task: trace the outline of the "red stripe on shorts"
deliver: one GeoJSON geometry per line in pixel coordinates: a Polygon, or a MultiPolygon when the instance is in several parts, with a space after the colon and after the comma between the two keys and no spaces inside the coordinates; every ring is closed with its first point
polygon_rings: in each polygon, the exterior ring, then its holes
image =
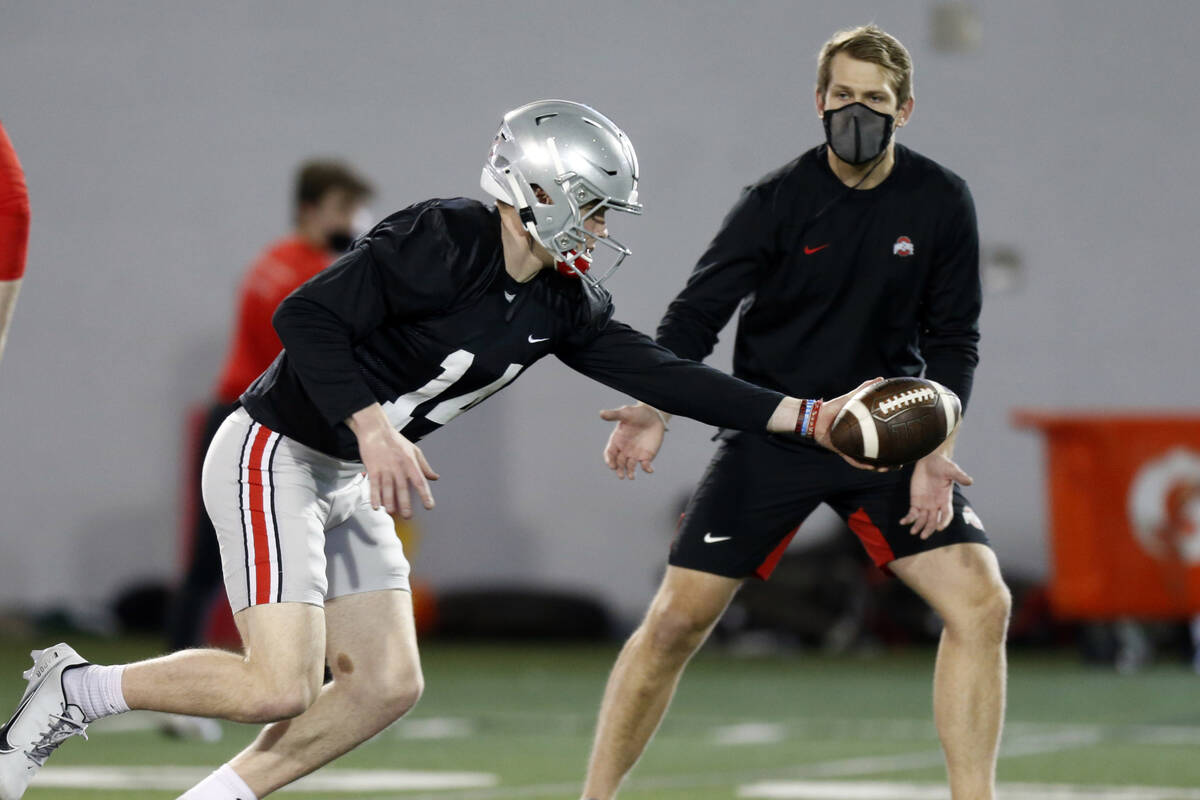
{"type": "Polygon", "coordinates": [[[858,537],[869,555],[877,566],[881,568],[895,559],[895,555],[881,531],[872,521],[862,507],[846,520],[851,529],[858,537]]]}
{"type": "Polygon", "coordinates": [[[260,425],[252,446],[248,466],[249,505],[254,546],[254,597],[249,599],[252,605],[270,602],[270,586],[271,580],[269,539],[265,514],[266,496],[266,482],[264,471],[263,457],[267,442],[272,434],[272,430],[260,425]]]}
{"type": "Polygon", "coordinates": [[[763,580],[767,580],[777,566],[784,552],[799,529],[798,525],[787,534],[767,557],[754,571],[754,575],[763,580]]]}

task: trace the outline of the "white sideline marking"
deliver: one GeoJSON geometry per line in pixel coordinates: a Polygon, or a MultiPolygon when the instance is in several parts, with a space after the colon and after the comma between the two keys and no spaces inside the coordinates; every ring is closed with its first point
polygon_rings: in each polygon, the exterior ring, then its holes
{"type": "Polygon", "coordinates": [[[469,720],[460,718],[440,717],[422,718],[401,721],[395,728],[396,735],[400,738],[411,739],[434,740],[469,737],[476,732],[476,725],[469,720]]]}
{"type": "Polygon", "coordinates": [[[730,746],[779,743],[787,738],[787,726],[779,723],[757,722],[748,722],[739,724],[720,726],[713,730],[713,740],[716,744],[730,746]]]}
{"type": "MultiPolygon", "coordinates": [[[[949,789],[940,784],[914,784],[894,782],[784,781],[764,781],[739,788],[737,797],[742,798],[753,798],[765,800],[950,800],[949,789]]],[[[1135,800],[1200,800],[1200,790],[1183,788],[1134,786],[1120,787],[1061,784],[1013,784],[997,785],[997,800],[1135,800]]]]}
{"type": "MultiPolygon", "coordinates": [[[[435,790],[489,788],[498,784],[497,776],[489,773],[412,771],[408,770],[373,770],[327,769],[301,779],[280,791],[341,793],[348,792],[435,790]]],[[[208,768],[167,766],[159,767],[49,767],[42,770],[35,780],[35,787],[47,787],[85,789],[183,791],[200,782],[212,771],[208,768]]]]}
{"type": "MultiPolygon", "coordinates": [[[[914,770],[944,765],[944,756],[940,748],[885,756],[852,757],[802,764],[771,771],[789,777],[778,781],[790,783],[807,778],[858,777],[873,774],[914,770]]],[[[1099,726],[1078,726],[1055,732],[1031,734],[1001,747],[998,757],[1005,758],[1038,755],[1091,746],[1105,739],[1099,726]]],[[[632,776],[628,782],[628,789],[641,791],[687,789],[761,780],[764,771],[719,772],[691,775],[644,777],[632,776]]],[[[563,796],[579,790],[578,784],[567,783],[499,787],[473,791],[469,790],[448,794],[414,796],[410,800],[500,800],[563,796]]],[[[1101,800],[1200,800],[1198,793],[1194,798],[1190,796],[1101,796],[1101,800]]],[[[1088,795],[1069,795],[1028,798],[1019,794],[1003,796],[1004,800],[1074,800],[1088,795]]],[[[852,795],[817,796],[821,800],[858,800],[852,795]]],[[[945,800],[949,795],[918,796],[917,800],[945,800]]],[[[882,795],[887,800],[901,800],[902,796],[882,795]]],[[[842,788],[853,784],[840,782],[831,784],[842,788]]],[[[894,784],[900,786],[911,786],[915,784],[894,784]]]]}

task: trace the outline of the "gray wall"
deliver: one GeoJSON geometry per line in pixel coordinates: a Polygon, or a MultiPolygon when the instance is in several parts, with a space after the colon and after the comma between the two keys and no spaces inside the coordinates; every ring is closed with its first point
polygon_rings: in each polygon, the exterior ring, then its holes
{"type": "MultiPolygon", "coordinates": [[[[1195,186],[1198,182],[1195,30],[1200,29],[1200,6],[1183,2],[981,2],[983,45],[969,56],[940,54],[930,47],[930,2],[286,3],[0,2],[0,112],[25,164],[35,210],[28,273],[0,380],[0,606],[100,600],[132,578],[170,576],[177,567],[182,409],[206,396],[224,351],[236,279],[261,245],[285,229],[288,173],[300,157],[341,153],[375,177],[382,189],[377,215],[427,196],[472,194],[492,131],[503,110],[530,99],[553,95],[586,101],[615,118],[631,134],[643,163],[645,217],[611,222],[636,253],[612,283],[622,318],[650,330],[741,186],[821,139],[810,96],[816,52],[830,31],[873,19],[906,41],[916,60],[917,113],[901,139],[964,175],[974,189],[984,243],[1015,245],[1026,259],[1021,288],[987,298],[982,363],[959,459],[979,482],[971,494],[1007,567],[1038,573],[1046,571],[1044,504],[1039,442],[1009,425],[1013,407],[1189,406],[1200,393],[1196,364],[1195,186]]],[[[643,606],[658,574],[678,501],[709,456],[708,430],[691,422],[674,425],[655,476],[628,484],[611,479],[598,458],[607,430],[594,411],[623,399],[550,361],[427,442],[426,452],[443,475],[417,571],[437,584],[517,580],[593,588],[629,617],[643,606]]],[[[728,365],[727,341],[713,362],[728,365]]]]}

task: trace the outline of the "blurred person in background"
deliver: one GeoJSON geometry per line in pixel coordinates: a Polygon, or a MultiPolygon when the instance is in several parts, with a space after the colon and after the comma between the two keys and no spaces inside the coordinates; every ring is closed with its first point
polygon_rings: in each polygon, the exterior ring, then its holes
{"type": "MultiPolygon", "coordinates": [[[[980,290],[978,235],[973,201],[964,180],[926,157],[895,143],[894,131],[908,123],[913,107],[911,58],[901,42],[873,25],[840,32],[825,43],[819,58],[815,103],[827,140],[749,187],[729,214],[660,324],[656,341],[685,359],[707,358],[732,313],[741,306],[734,357],[735,376],[798,396],[819,396],[827,387],[853,383],[873,375],[925,375],[955,391],[966,408],[978,358],[980,290]]],[[[1011,600],[980,520],[956,485],[972,481],[952,460],[953,439],[911,467],[884,473],[857,471],[807,444],[755,432],[723,431],[721,444],[682,518],[662,584],[645,618],[618,656],[602,703],[584,793],[589,800],[611,800],[661,722],[682,672],[746,578],[767,579],[797,528],[822,501],[832,507],[856,533],[878,566],[898,576],[937,611],[944,623],[934,674],[934,719],[945,754],[953,800],[991,800],[994,796],[995,764],[1004,711],[1006,630],[1011,600]]],[[[664,416],[639,404],[602,413],[617,423],[603,455],[618,476],[632,478],[639,463],[645,472],[663,442],[664,416]]]]}
{"type": "Polygon", "coordinates": [[[184,800],[256,800],[300,778],[370,738],[414,707],[424,688],[409,589],[409,565],[390,514],[411,518],[414,490],[426,509],[434,507],[429,482],[438,477],[416,443],[515,380],[526,368],[551,355],[586,376],[669,411],[723,427],[789,432],[832,448],[828,429],[849,393],[826,402],[786,396],[678,357],[616,319],[604,280],[629,253],[607,231],[608,212],[640,213],[637,158],[627,137],[611,120],[582,104],[549,100],[525,105],[505,115],[480,177],[495,206],[467,198],[431,199],[393,213],[356,241],[351,251],[288,296],[272,318],[285,349],[240,398],[241,406],[224,420],[204,461],[203,494],[220,542],[225,586],[244,645],[243,654],[196,648],[130,665],[92,665],[64,643],[35,652],[26,693],[0,735],[0,800],[20,798],[36,771],[64,740],[83,733],[90,722],[137,708],[267,724],[253,744],[183,795],[184,800]],[[596,278],[592,251],[608,253],[613,263],[596,278]],[[321,685],[326,664],[333,680],[321,685]]]}
{"type": "Polygon", "coordinates": [[[2,358],[11,322],[24,273],[31,216],[28,194],[23,172],[12,144],[2,124],[0,124],[0,358],[2,358]]]}
{"type": "MultiPolygon", "coordinates": [[[[269,367],[283,347],[270,319],[284,298],[331,263],[352,244],[354,236],[367,228],[365,204],[375,191],[368,181],[347,164],[336,160],[316,159],[303,162],[294,173],[292,232],[268,245],[247,271],[239,288],[235,323],[227,359],[216,386],[215,397],[208,408],[194,454],[194,472],[197,498],[202,462],[213,437],[225,418],[236,408],[239,396],[269,367]]],[[[191,524],[190,551],[184,578],[173,599],[167,621],[167,645],[172,652],[204,644],[204,626],[221,583],[221,558],[216,534],[202,503],[196,502],[191,524]]],[[[210,719],[170,714],[164,718],[164,731],[176,735],[212,740],[221,738],[221,725],[210,719]]]]}

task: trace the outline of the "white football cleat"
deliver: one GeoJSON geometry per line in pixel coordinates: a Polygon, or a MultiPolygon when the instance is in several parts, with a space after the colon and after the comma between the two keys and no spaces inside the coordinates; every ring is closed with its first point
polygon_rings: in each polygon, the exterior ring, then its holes
{"type": "Polygon", "coordinates": [[[23,674],[29,683],[20,703],[13,715],[0,730],[0,800],[19,800],[37,771],[56,748],[73,735],[82,735],[86,739],[86,721],[80,707],[67,703],[62,682],[64,669],[88,663],[66,644],[61,643],[45,650],[33,651],[34,666],[23,674]]]}

